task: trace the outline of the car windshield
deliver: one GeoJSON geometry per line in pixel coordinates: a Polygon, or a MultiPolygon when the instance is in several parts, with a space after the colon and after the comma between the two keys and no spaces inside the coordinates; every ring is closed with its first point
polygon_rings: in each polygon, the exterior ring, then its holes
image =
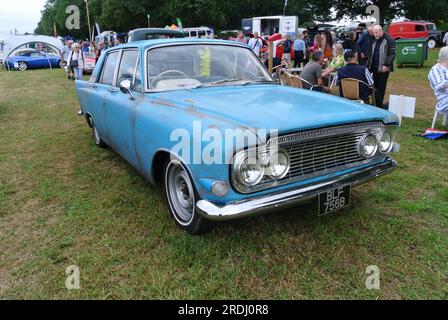
{"type": "Polygon", "coordinates": [[[200,88],[209,86],[244,85],[250,83],[254,83],[271,82],[272,80],[266,69],[251,51],[250,49],[238,46],[222,45],[209,45],[200,44],[196,45],[189,45],[165,47],[150,50],[148,54],[148,77],[149,89],[152,91],[165,91],[200,88]]]}
{"type": "Polygon", "coordinates": [[[428,24],[427,27],[429,31],[436,31],[437,29],[436,25],[434,24],[428,24]]]}

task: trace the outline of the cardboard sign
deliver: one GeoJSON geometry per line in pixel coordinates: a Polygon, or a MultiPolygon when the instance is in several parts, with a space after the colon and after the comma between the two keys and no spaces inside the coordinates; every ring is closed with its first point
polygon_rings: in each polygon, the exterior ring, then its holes
{"type": "Polygon", "coordinates": [[[407,97],[402,95],[400,96],[394,95],[390,95],[389,104],[389,111],[395,113],[399,118],[401,123],[403,117],[412,118],[414,118],[415,114],[416,98],[414,97],[407,97]]]}

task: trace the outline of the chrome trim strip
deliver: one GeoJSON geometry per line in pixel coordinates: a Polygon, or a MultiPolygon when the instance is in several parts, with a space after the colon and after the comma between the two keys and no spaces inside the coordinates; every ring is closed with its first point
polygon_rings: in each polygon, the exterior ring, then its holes
{"type": "Polygon", "coordinates": [[[397,162],[391,158],[387,158],[386,161],[367,168],[325,180],[316,184],[310,184],[300,188],[251,199],[233,203],[222,207],[216,205],[208,201],[204,200],[197,202],[197,208],[199,213],[206,219],[214,221],[225,221],[249,217],[296,206],[302,203],[308,202],[315,199],[319,194],[348,184],[355,186],[365,183],[378,177],[392,172],[397,166],[397,162]]]}

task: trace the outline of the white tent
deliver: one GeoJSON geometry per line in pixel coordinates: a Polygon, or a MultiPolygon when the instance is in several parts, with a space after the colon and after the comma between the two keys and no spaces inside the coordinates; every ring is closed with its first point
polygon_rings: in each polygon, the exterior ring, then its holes
{"type": "Polygon", "coordinates": [[[3,54],[2,58],[4,62],[9,56],[12,52],[25,45],[35,43],[41,43],[49,46],[58,51],[62,51],[63,46],[62,42],[58,39],[53,37],[37,35],[22,35],[20,36],[12,35],[4,41],[3,50],[3,54]]]}

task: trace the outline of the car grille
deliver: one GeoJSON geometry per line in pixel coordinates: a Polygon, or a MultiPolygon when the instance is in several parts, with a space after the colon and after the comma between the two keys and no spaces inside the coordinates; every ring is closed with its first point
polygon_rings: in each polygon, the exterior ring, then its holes
{"type": "MultiPolygon", "coordinates": [[[[369,133],[374,133],[379,135],[384,127],[382,123],[375,122],[359,124],[314,130],[285,136],[281,136],[270,141],[271,146],[276,144],[290,155],[291,167],[287,176],[278,182],[284,184],[302,180],[305,180],[366,164],[385,156],[380,153],[372,159],[366,159],[360,155],[358,150],[360,141],[369,133]]],[[[259,187],[272,182],[271,180],[265,179],[260,183],[259,187]]]]}

